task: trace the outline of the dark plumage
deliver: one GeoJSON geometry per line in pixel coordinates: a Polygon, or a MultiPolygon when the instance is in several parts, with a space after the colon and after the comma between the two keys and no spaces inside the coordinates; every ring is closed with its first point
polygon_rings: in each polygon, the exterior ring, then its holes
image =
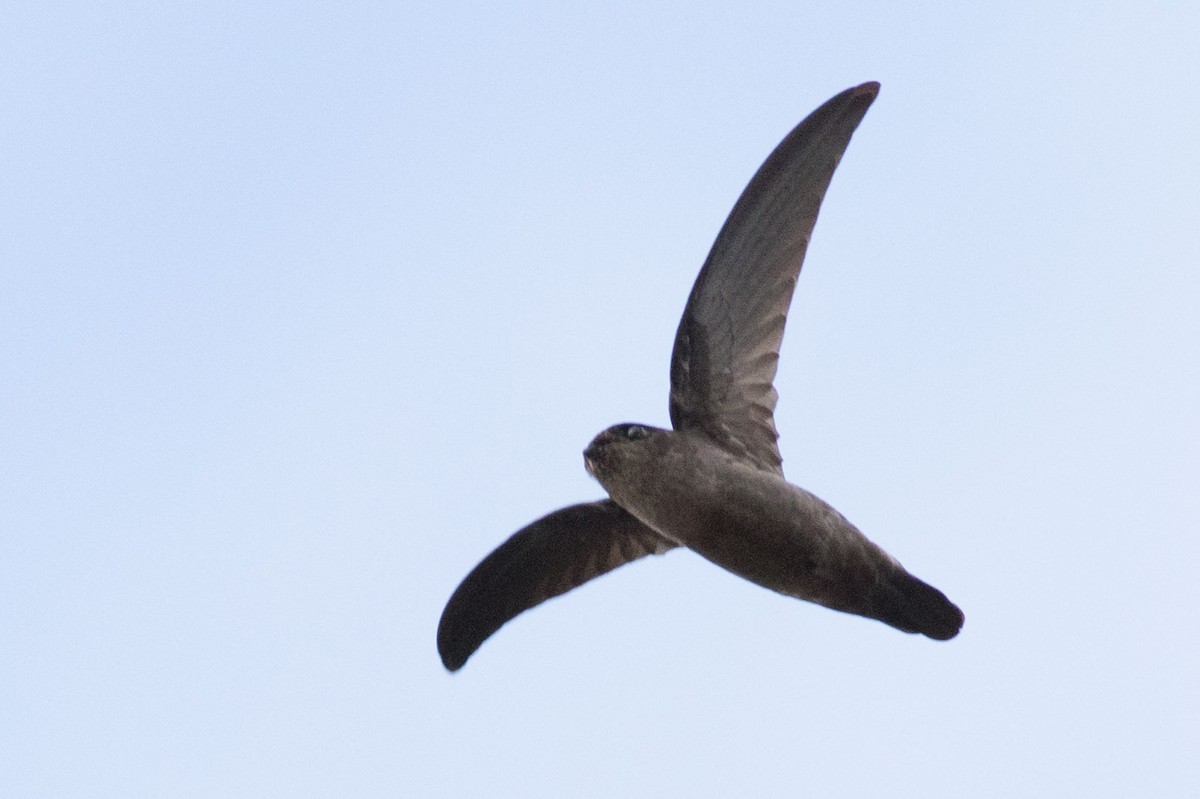
{"type": "Polygon", "coordinates": [[[878,93],[878,83],[867,83],[836,95],[796,127],[767,159],[742,194],[720,232],[690,294],[676,337],[671,362],[670,431],[637,424],[619,424],[600,433],[584,451],[586,468],[607,491],[611,499],[563,508],[518,531],[465,577],[444,609],[438,631],[438,650],[447,669],[458,670],[487,637],[519,613],[630,561],[683,546],[739,576],[780,593],[881,621],[903,631],[943,640],[956,636],[964,614],[938,590],[915,578],[828,504],[784,479],[773,417],[777,396],[773,384],[788,307],[825,191],[853,132],[878,93]]]}

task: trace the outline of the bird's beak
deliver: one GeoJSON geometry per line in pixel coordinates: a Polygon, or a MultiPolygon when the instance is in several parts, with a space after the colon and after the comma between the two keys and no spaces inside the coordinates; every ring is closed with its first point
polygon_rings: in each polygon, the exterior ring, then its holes
{"type": "Polygon", "coordinates": [[[594,439],[583,452],[585,469],[591,477],[596,477],[595,467],[599,459],[602,447],[598,439],[594,439]]]}

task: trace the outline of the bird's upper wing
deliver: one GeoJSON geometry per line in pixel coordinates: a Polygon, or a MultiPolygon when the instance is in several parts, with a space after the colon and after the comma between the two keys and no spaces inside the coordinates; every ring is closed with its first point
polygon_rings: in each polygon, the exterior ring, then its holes
{"type": "Polygon", "coordinates": [[[676,430],[700,428],[723,447],[771,471],[782,473],[773,413],[778,396],[773,385],[788,308],[823,197],[851,136],[879,91],[879,84],[872,82],[844,91],[821,106],[789,133],[753,177],[726,220],[694,285],[676,335],[671,366],[670,417],[676,430]]]}
{"type": "Polygon", "coordinates": [[[650,554],[660,554],[676,546],[610,500],[573,505],[551,513],[518,531],[477,565],[453,593],[442,614],[437,633],[438,650],[446,669],[456,672],[491,634],[522,612],[620,566],[650,554]]]}

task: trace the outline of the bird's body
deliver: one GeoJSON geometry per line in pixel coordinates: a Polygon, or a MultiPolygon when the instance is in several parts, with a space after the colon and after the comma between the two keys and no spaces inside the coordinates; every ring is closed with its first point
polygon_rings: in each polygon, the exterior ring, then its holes
{"type": "Polygon", "coordinates": [[[694,285],[677,332],[671,360],[670,431],[632,423],[616,425],[600,433],[584,451],[586,468],[608,492],[609,499],[562,508],[518,531],[480,563],[459,585],[442,613],[437,646],[447,669],[457,670],[488,636],[521,612],[635,559],[685,547],[736,575],[782,594],[884,622],[898,629],[944,640],[956,635],[964,621],[961,611],[936,589],[914,577],[827,503],[784,479],[773,416],[777,396],[772,384],[790,301],[825,191],[850,137],[878,92],[878,84],[869,83],[841,92],[808,117],[785,138],[754,176],[726,221],[694,285]]]}
{"type": "Polygon", "coordinates": [[[638,425],[618,425],[601,433],[585,451],[586,466],[616,504],[676,546],[686,547],[728,571],[773,591],[842,611],[875,618],[909,632],[920,632],[935,638],[948,638],[958,631],[962,617],[940,593],[908,574],[896,560],[868,539],[838,511],[812,493],[713,444],[704,434],[690,431],[677,432],[638,425]]]}

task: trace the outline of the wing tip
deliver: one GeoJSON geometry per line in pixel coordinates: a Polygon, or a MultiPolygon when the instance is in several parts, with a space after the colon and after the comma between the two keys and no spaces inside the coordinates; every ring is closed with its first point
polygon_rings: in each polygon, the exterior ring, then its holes
{"type": "Polygon", "coordinates": [[[458,672],[463,667],[470,656],[469,654],[464,656],[457,653],[453,654],[439,649],[439,654],[444,667],[449,673],[453,674],[458,672]]]}
{"type": "Polygon", "coordinates": [[[881,88],[880,82],[876,81],[868,81],[850,89],[850,92],[856,96],[863,97],[869,97],[873,98],[878,95],[881,88]]]}
{"type": "Polygon", "coordinates": [[[455,635],[452,608],[454,604],[453,596],[444,611],[438,625],[437,636],[437,648],[441,661],[448,672],[453,673],[461,669],[478,647],[464,646],[461,635],[455,635]]]}
{"type": "Polygon", "coordinates": [[[861,115],[865,115],[866,111],[876,99],[881,88],[881,84],[877,81],[869,81],[845,90],[835,99],[839,101],[842,108],[853,113],[861,120],[861,115]]]}

